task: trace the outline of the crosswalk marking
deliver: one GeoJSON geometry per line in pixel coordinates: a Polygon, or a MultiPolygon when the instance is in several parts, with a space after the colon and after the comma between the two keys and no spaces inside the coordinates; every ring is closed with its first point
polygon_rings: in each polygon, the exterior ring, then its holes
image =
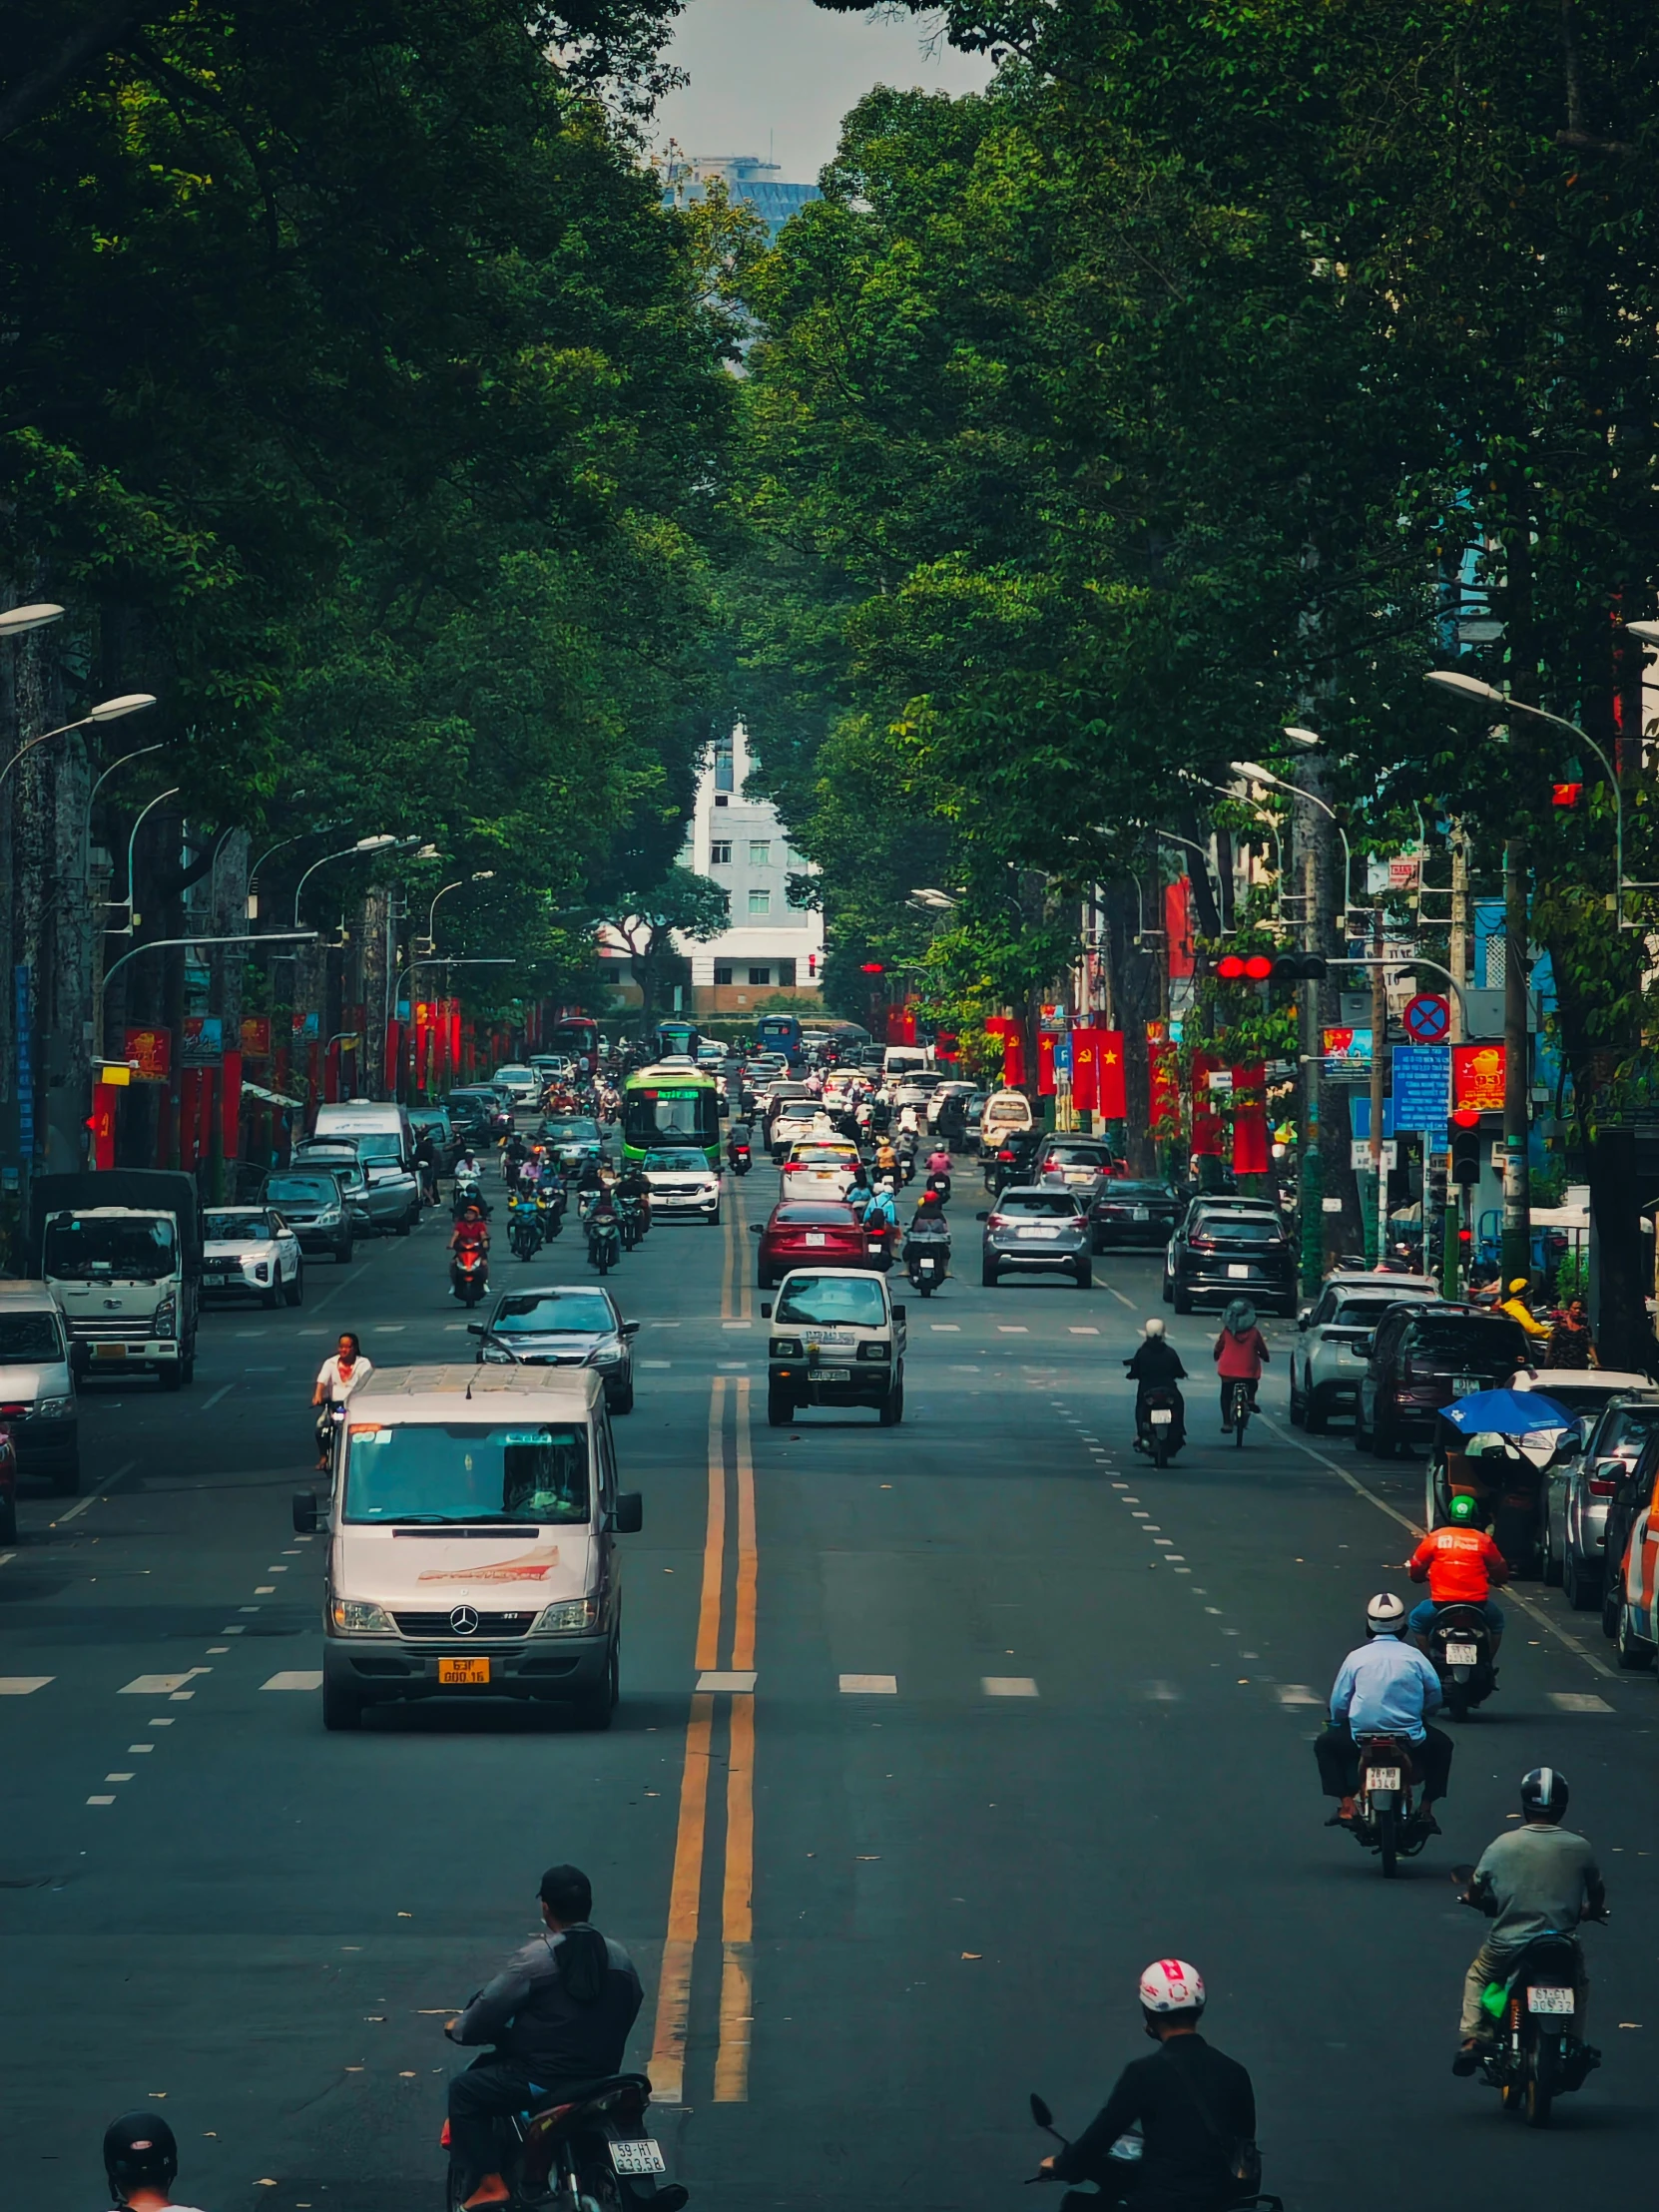
{"type": "Polygon", "coordinates": [[[658,1370],[669,1370],[674,1363],[666,1360],[646,1360],[639,1363],[643,1369],[658,1370]]]}
{"type": "Polygon", "coordinates": [[[929,1327],[933,1333],[960,1333],[960,1325],[931,1323],[929,1327]]]}
{"type": "Polygon", "coordinates": [[[102,1795],[104,1794],[89,1796],[86,1801],[89,1806],[109,1806],[114,1804],[116,1800],[114,1794],[102,1795]]]}
{"type": "Polygon", "coordinates": [[[841,1694],[862,1695],[897,1695],[896,1676],[876,1674],[841,1673],[838,1677],[838,1686],[841,1694]]]}
{"type": "Polygon", "coordinates": [[[321,1689],[323,1678],[321,1670],[284,1670],[275,1674],[262,1685],[262,1690],[284,1692],[314,1692],[321,1689]]]}
{"type": "Polygon", "coordinates": [[[50,1684],[56,1678],[48,1676],[0,1676],[0,1696],[27,1696],[50,1684]]]}
{"type": "Polygon", "coordinates": [[[1550,1701],[1558,1710],[1575,1713],[1611,1713],[1616,1709],[1597,1694],[1585,1692],[1553,1691],[1548,1693],[1550,1701]]]}
{"type": "Polygon", "coordinates": [[[1039,1695],[1035,1679],[1027,1677],[983,1677],[982,1688],[986,1696],[1004,1698],[1034,1698],[1039,1695]]]}

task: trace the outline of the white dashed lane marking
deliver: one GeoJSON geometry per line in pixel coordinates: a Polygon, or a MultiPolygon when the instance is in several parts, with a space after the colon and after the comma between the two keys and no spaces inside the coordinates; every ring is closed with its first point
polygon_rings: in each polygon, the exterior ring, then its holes
{"type": "Polygon", "coordinates": [[[285,1670],[275,1674],[262,1685],[262,1690],[283,1692],[313,1692],[321,1690],[323,1677],[320,1670],[285,1670]]]}
{"type": "Polygon", "coordinates": [[[897,1695],[896,1677],[891,1675],[846,1673],[838,1675],[838,1686],[841,1694],[858,1695],[897,1695]]]}
{"type": "Polygon", "coordinates": [[[131,1695],[159,1695],[165,1693],[179,1694],[188,1683],[197,1677],[213,1671],[205,1668],[194,1668],[180,1673],[168,1674],[142,1674],[123,1686],[118,1694],[131,1695]]]}
{"type": "Polygon", "coordinates": [[[1280,1703],[1288,1707],[1321,1707],[1324,1700],[1308,1686],[1297,1684],[1283,1684],[1278,1687],[1277,1695],[1280,1703]]]}
{"type": "Polygon", "coordinates": [[[1596,1713],[1611,1713],[1616,1709],[1595,1693],[1553,1691],[1548,1693],[1551,1704],[1558,1710],[1571,1713],[1591,1714],[1596,1713]]]}
{"type": "Polygon", "coordinates": [[[986,1696],[998,1698],[1035,1698],[1039,1694],[1036,1680],[1028,1677],[983,1677],[982,1688],[986,1696]]]}
{"type": "Polygon", "coordinates": [[[0,1676],[0,1696],[27,1696],[49,1685],[55,1678],[47,1676],[0,1676]]]}

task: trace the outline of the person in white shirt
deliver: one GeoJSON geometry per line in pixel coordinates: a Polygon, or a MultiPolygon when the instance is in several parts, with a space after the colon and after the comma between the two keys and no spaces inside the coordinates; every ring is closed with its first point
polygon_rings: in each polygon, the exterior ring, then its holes
{"type": "Polygon", "coordinates": [[[328,1465],[328,1409],[337,1404],[344,1404],[373,1372],[372,1365],[361,1353],[359,1340],[354,1333],[341,1333],[335,1354],[324,1361],[318,1370],[311,1404],[322,1409],[317,1422],[318,1472],[328,1465]]]}
{"type": "Polygon", "coordinates": [[[112,2201],[126,2212],[196,2212],[196,2208],[181,2205],[170,2195],[178,2164],[176,2139],[168,2123],[153,2111],[139,2110],[124,2115],[112,2122],[104,2135],[104,2160],[112,2201]]]}

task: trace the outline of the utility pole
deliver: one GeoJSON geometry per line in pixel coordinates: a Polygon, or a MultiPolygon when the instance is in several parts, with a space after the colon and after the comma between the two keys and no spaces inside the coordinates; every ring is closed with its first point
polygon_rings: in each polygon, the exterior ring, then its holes
{"type": "Polygon", "coordinates": [[[1373,911],[1372,945],[1375,964],[1372,971],[1372,1053],[1370,1083],[1370,1154],[1373,1173],[1377,1177],[1375,1227],[1367,1239],[1368,1253],[1376,1266],[1382,1267],[1386,1260],[1387,1198],[1387,1171],[1383,1146],[1383,1058],[1386,1044],[1387,1008],[1385,973],[1382,965],[1384,916],[1381,903],[1373,911]]]}
{"type": "MultiPolygon", "coordinates": [[[[1324,1165],[1321,1148],[1322,1029],[1319,981],[1310,979],[1303,984],[1300,1031],[1303,1084],[1303,1115],[1300,1187],[1302,1292],[1306,1298],[1318,1297],[1325,1271],[1324,1165]]],[[[1305,899],[1303,945],[1309,953],[1322,951],[1321,844],[1317,827],[1311,827],[1303,841],[1305,899]]]]}
{"type": "Polygon", "coordinates": [[[1504,841],[1505,952],[1503,1149],[1504,1153],[1501,1256],[1503,1286],[1518,1277],[1531,1278],[1529,1169],[1527,1153],[1530,1101],[1527,963],[1529,920],[1527,908],[1525,846],[1522,837],[1513,834],[1504,841]]]}
{"type": "MultiPolygon", "coordinates": [[[[1450,921],[1448,965],[1458,985],[1466,985],[1469,980],[1469,883],[1468,844],[1463,823],[1459,817],[1448,825],[1451,872],[1450,921]]],[[[1461,996],[1455,991],[1450,994],[1450,1037],[1453,1042],[1464,1042],[1461,996]]]]}

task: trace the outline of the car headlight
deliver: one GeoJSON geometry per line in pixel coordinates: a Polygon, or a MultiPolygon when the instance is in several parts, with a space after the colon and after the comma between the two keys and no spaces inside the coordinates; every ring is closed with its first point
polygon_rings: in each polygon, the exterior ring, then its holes
{"type": "Polygon", "coordinates": [[[589,1356],[588,1365],[596,1367],[606,1367],[618,1365],[625,1356],[622,1346],[602,1346],[595,1349],[589,1356]]]}
{"type": "Polygon", "coordinates": [[[71,1411],[74,1401],[70,1396],[40,1398],[35,1407],[35,1417],[46,1419],[59,1419],[67,1416],[71,1411]]]}
{"type": "Polygon", "coordinates": [[[396,1634],[395,1624],[380,1605],[365,1601],[335,1598],[330,1603],[330,1618],[334,1632],[342,1634],[396,1634]]]}
{"type": "Polygon", "coordinates": [[[801,1341],[792,1338],[782,1337],[774,1337],[770,1342],[770,1356],[776,1358],[799,1358],[803,1356],[801,1341]]]}
{"type": "Polygon", "coordinates": [[[313,1218],[314,1225],[320,1227],[337,1225],[341,1218],[341,1210],[337,1207],[330,1207],[317,1212],[313,1218]]]}
{"type": "Polygon", "coordinates": [[[857,1347],[857,1359],[868,1361],[884,1361],[890,1358],[890,1344],[883,1342],[864,1342],[857,1347]]]}
{"type": "Polygon", "coordinates": [[[545,1607],[533,1622],[530,1634],[537,1635],[579,1634],[589,1632],[598,1624],[601,1603],[597,1597],[591,1596],[582,1599],[559,1601],[545,1607]]]}
{"type": "Polygon", "coordinates": [[[174,1298],[170,1297],[161,1302],[154,1315],[153,1330],[156,1335],[167,1335],[175,1330],[177,1322],[177,1306],[174,1298]]]}

